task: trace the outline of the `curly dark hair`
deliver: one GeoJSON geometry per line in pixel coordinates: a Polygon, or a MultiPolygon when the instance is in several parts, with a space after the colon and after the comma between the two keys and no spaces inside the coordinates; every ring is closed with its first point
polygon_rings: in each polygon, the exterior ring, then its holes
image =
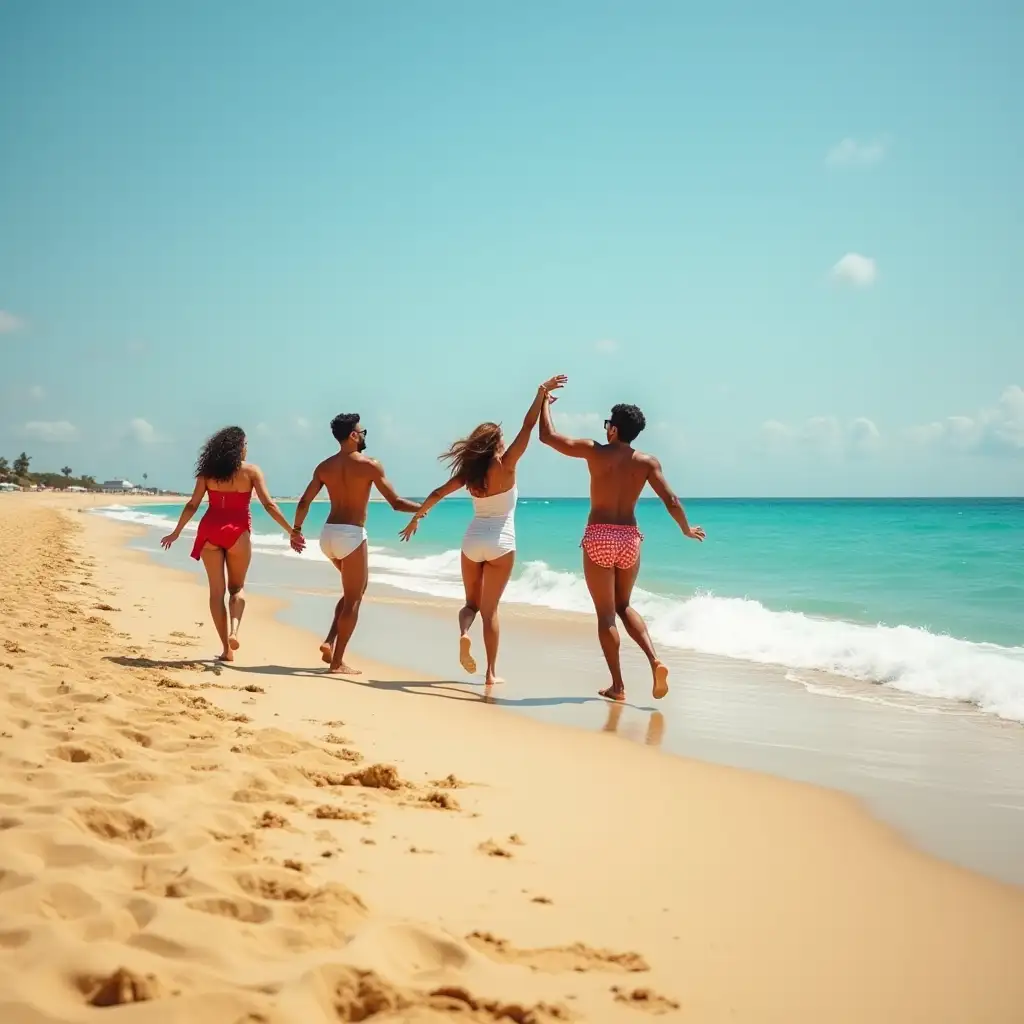
{"type": "Polygon", "coordinates": [[[439,460],[450,465],[452,473],[468,490],[484,491],[488,470],[503,437],[500,424],[486,421],[473,430],[469,436],[455,441],[446,452],[439,456],[439,460]]]}
{"type": "Polygon", "coordinates": [[[246,441],[245,432],[239,426],[228,426],[214,433],[204,444],[198,455],[195,472],[197,478],[205,478],[219,482],[226,482],[236,474],[242,465],[246,441]]]}
{"type": "Polygon", "coordinates": [[[626,443],[630,443],[642,432],[646,425],[645,417],[641,410],[636,405],[619,403],[612,407],[609,423],[617,428],[619,439],[626,443]]]}
{"type": "Polygon", "coordinates": [[[355,429],[360,420],[360,415],[357,413],[341,413],[332,418],[331,425],[332,434],[339,443],[344,443],[355,429]]]}

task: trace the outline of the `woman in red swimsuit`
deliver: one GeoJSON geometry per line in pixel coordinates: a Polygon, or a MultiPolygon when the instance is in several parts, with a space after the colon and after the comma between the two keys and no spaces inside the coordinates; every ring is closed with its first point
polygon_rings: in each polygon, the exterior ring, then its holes
{"type": "Polygon", "coordinates": [[[223,648],[218,660],[231,661],[240,644],[237,636],[245,604],[243,588],[251,557],[251,498],[254,490],[268,514],[290,535],[293,549],[301,550],[304,543],[300,535],[296,535],[269,493],[264,475],[258,466],[245,461],[247,450],[246,435],[240,427],[232,426],[218,431],[206,441],[197,459],[195,488],[173,532],[162,539],[161,545],[168,550],[198,510],[204,494],[208,495],[208,508],[200,521],[191,557],[203,562],[209,578],[211,614],[223,648]],[[225,610],[225,593],[230,596],[225,610]]]}

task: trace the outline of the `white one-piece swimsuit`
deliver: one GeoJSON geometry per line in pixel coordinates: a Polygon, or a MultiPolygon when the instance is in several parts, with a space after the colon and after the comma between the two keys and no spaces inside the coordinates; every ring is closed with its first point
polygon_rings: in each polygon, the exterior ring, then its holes
{"type": "Polygon", "coordinates": [[[474,517],[467,528],[463,539],[462,550],[466,557],[475,562],[492,561],[516,549],[515,524],[515,511],[518,494],[517,485],[506,491],[485,497],[471,496],[474,509],[474,517]]]}

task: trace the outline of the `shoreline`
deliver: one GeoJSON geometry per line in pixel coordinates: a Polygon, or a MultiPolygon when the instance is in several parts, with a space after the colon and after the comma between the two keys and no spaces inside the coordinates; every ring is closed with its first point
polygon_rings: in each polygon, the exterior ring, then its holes
{"type": "Polygon", "coordinates": [[[528,1020],[636,1021],[638,1007],[693,1021],[1016,1021],[1024,1008],[1024,982],[1012,968],[1024,938],[1024,893],[922,854],[844,795],[747,771],[673,757],[603,736],[503,714],[432,679],[358,659],[366,675],[348,683],[318,674],[307,634],[275,620],[276,603],[258,594],[249,598],[241,653],[246,662],[220,667],[198,658],[208,636],[206,595],[193,579],[121,546],[124,525],[55,513],[7,516],[0,504],[0,536],[9,565],[1,620],[13,669],[0,674],[15,733],[0,744],[7,804],[0,848],[21,884],[0,886],[5,935],[0,958],[4,1020],[92,1020],[79,980],[123,969],[155,995],[124,1019],[215,1023],[257,1013],[275,1024],[363,1018],[335,1014],[339,990],[373,984],[393,1002],[382,1020],[449,1020],[437,987],[454,985],[473,993],[455,1020],[499,1020],[493,1000],[532,1006],[528,1020]],[[386,761],[415,787],[392,791],[333,785],[332,775],[355,767],[386,761]],[[80,895],[56,920],[39,913],[71,884],[80,895]],[[52,624],[41,621],[56,601],[68,610],[52,624]],[[328,803],[355,821],[314,814],[328,803]],[[429,784],[451,775],[465,782],[452,790],[429,784]],[[175,892],[152,889],[158,878],[177,879],[175,892]],[[278,895],[289,878],[299,903],[278,895]],[[90,757],[62,757],[69,744],[90,757]]]}
{"type": "MultiPolygon", "coordinates": [[[[665,701],[651,701],[648,666],[630,642],[623,645],[623,664],[627,679],[627,704],[610,707],[595,692],[605,683],[603,662],[593,636],[593,616],[523,604],[503,604],[502,672],[510,682],[489,695],[456,665],[453,623],[459,601],[409,592],[372,579],[352,650],[379,662],[404,662],[440,681],[459,699],[488,702],[533,719],[656,746],[663,752],[821,786],[857,798],[873,817],[893,827],[922,850],[992,878],[1024,887],[1024,733],[1018,725],[961,703],[931,699],[839,677],[665,648],[660,653],[672,671],[672,687],[665,701]]],[[[337,575],[327,563],[257,556],[247,582],[247,593],[271,595],[278,602],[277,618],[308,632],[308,651],[317,646],[337,596],[337,575]]],[[[166,554],[155,548],[155,533],[147,527],[132,544],[153,566],[182,568],[200,588],[206,585],[203,572],[178,549],[166,554]]]]}

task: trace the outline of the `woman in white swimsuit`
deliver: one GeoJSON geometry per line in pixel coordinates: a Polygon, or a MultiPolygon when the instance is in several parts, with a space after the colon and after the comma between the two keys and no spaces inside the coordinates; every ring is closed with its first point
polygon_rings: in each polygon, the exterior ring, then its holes
{"type": "Polygon", "coordinates": [[[512,572],[515,559],[515,510],[517,499],[516,466],[526,449],[544,403],[550,399],[551,392],[565,385],[567,378],[559,374],[541,385],[516,437],[506,449],[500,424],[489,422],[482,423],[467,437],[457,441],[439,458],[453,468],[451,478],[428,496],[401,535],[406,542],[415,534],[420,521],[438,501],[464,487],[470,492],[475,514],[464,535],[461,562],[466,601],[458,616],[460,632],[460,664],[471,674],[476,672],[468,632],[479,611],[482,619],[487,664],[485,685],[501,682],[496,675],[496,663],[499,643],[498,604],[512,572]]]}

